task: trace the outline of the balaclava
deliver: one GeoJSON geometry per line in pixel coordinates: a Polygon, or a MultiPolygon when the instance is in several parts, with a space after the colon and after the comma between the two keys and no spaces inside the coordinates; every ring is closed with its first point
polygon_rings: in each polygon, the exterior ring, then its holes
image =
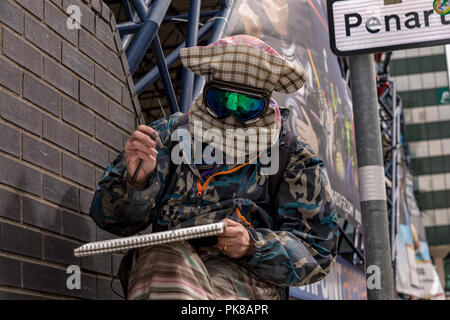
{"type": "MultiPolygon", "coordinates": [[[[197,74],[204,75],[207,81],[214,79],[253,87],[266,90],[270,94],[274,91],[284,93],[293,93],[300,89],[307,80],[307,72],[299,66],[284,59],[271,47],[260,39],[246,35],[237,35],[218,40],[207,46],[198,46],[181,49],[181,61],[186,68],[197,74]]],[[[208,112],[203,102],[202,94],[198,96],[194,101],[189,113],[189,127],[191,135],[195,139],[202,139],[203,143],[211,143],[213,138],[205,133],[210,129],[219,130],[223,139],[223,145],[214,145],[217,149],[221,150],[226,154],[234,154],[234,156],[245,156],[256,151],[260,152],[269,148],[278,141],[281,125],[281,116],[276,102],[272,99],[265,113],[260,116],[259,120],[248,125],[241,124],[232,116],[222,119],[216,119],[208,112]],[[225,144],[226,137],[230,134],[230,130],[242,129],[245,131],[250,128],[254,129],[259,135],[266,134],[266,138],[258,141],[257,146],[250,147],[245,135],[236,135],[237,141],[230,146],[225,144]],[[201,131],[198,125],[201,121],[201,131]],[[265,145],[260,141],[266,141],[265,145]]]]}

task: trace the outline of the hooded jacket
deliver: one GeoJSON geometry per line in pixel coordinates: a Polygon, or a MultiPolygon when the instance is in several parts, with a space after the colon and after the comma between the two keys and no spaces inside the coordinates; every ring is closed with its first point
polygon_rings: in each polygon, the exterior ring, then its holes
{"type": "MultiPolygon", "coordinates": [[[[153,232],[218,222],[226,217],[241,222],[248,230],[255,241],[255,252],[253,256],[236,259],[261,279],[280,286],[296,286],[308,284],[318,281],[328,274],[337,254],[337,235],[336,214],[330,184],[322,161],[317,159],[311,148],[297,137],[281,180],[276,198],[270,197],[267,176],[260,173],[260,163],[254,163],[243,166],[229,166],[225,164],[221,171],[210,177],[207,181],[203,181],[194,164],[183,164],[176,166],[170,164],[170,153],[173,144],[170,137],[182,114],[177,113],[153,123],[149,126],[158,131],[164,147],[157,147],[158,155],[157,166],[150,176],[145,190],[136,190],[126,180],[127,173],[123,151],[107,168],[97,186],[90,209],[90,215],[100,228],[120,236],[129,236],[145,229],[152,223],[153,232]]],[[[286,134],[288,128],[284,125],[280,136],[286,134]]],[[[188,130],[188,124],[178,127],[188,130]]]]}

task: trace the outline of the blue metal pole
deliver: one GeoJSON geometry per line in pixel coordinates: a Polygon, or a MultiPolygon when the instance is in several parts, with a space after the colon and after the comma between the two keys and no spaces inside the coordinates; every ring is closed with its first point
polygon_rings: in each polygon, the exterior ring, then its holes
{"type": "Polygon", "coordinates": [[[140,28],[142,25],[142,23],[137,23],[132,21],[128,21],[122,23],[117,26],[119,32],[121,36],[138,32],[140,28]]]}
{"type": "MultiPolygon", "coordinates": [[[[215,24],[209,42],[209,44],[222,38],[227,26],[230,16],[235,4],[235,0],[223,0],[222,3],[222,7],[218,16],[214,18],[215,20],[215,24]]],[[[193,91],[193,96],[194,98],[198,96],[202,90],[205,82],[205,76],[197,76],[195,80],[193,91]]]]}
{"type": "MultiPolygon", "coordinates": [[[[132,33],[136,33],[143,24],[141,22],[137,23],[132,21],[128,21],[118,24],[117,26],[121,36],[132,33]]],[[[162,23],[180,22],[178,21],[183,20],[189,21],[188,20],[188,15],[177,15],[164,18],[162,23]]],[[[209,11],[201,12],[199,17],[210,17],[216,15],[218,12],[218,10],[211,10],[209,11]]]]}
{"type": "Polygon", "coordinates": [[[125,14],[128,20],[133,20],[132,13],[132,11],[128,0],[121,0],[123,8],[124,8],[125,14]]]}
{"type": "MultiPolygon", "coordinates": [[[[172,0],[155,0],[150,9],[143,25],[137,34],[135,39],[127,51],[127,58],[131,74],[134,74],[139,64],[142,60],[144,56],[155,36],[170,4],[172,0]]],[[[140,7],[136,9],[141,17],[143,13],[142,11],[139,13],[139,10],[144,10],[140,7]]],[[[134,2],[143,2],[143,0],[134,0],[134,2]]]]}
{"type": "Polygon", "coordinates": [[[146,19],[149,13],[149,8],[147,3],[143,0],[132,0],[133,2],[134,7],[141,21],[147,20],[146,19]]]}
{"type": "MultiPolygon", "coordinates": [[[[126,52],[133,39],[134,35],[135,34],[128,34],[124,36],[123,36],[122,40],[123,48],[126,52]]],[[[132,14],[131,19],[130,19],[132,23],[138,23],[139,21],[139,17],[136,11],[135,10],[132,14]]],[[[145,0],[144,2],[147,7],[150,5],[151,1],[152,0],[145,0]]],[[[122,1],[127,1],[128,5],[130,5],[129,4],[128,0],[124,0],[122,1]]],[[[130,9],[131,11],[131,6],[130,9]]]]}
{"type": "Polygon", "coordinates": [[[167,98],[172,113],[178,112],[179,109],[176,97],[168,69],[166,62],[165,64],[165,59],[163,51],[158,34],[157,34],[152,42],[152,48],[154,52],[162,82],[166,98],[167,98]]]}
{"type": "MultiPolygon", "coordinates": [[[[136,82],[135,87],[137,93],[140,94],[149,86],[155,81],[156,81],[159,76],[159,71],[157,67],[154,67],[153,69],[140,79],[136,82]]],[[[180,50],[186,46],[186,42],[183,42],[166,57],[165,60],[166,65],[169,67],[176,61],[179,60],[180,50]]],[[[201,40],[209,31],[213,27],[214,23],[213,21],[208,21],[204,26],[199,29],[198,35],[198,39],[201,40]]]]}
{"type": "MultiPolygon", "coordinates": [[[[189,14],[180,14],[182,15],[177,15],[164,18],[163,22],[177,22],[177,21],[186,19],[187,22],[189,18],[189,14]]],[[[218,12],[218,10],[207,10],[209,11],[200,12],[200,17],[202,18],[215,16],[218,12]]]]}
{"type": "MultiPolygon", "coordinates": [[[[199,17],[201,4],[201,0],[190,0],[189,15],[189,19],[187,31],[186,42],[186,47],[191,47],[197,45],[198,29],[199,17]]],[[[182,112],[186,112],[188,111],[192,101],[194,75],[195,74],[185,68],[183,68],[181,97],[180,101],[182,112]]]]}

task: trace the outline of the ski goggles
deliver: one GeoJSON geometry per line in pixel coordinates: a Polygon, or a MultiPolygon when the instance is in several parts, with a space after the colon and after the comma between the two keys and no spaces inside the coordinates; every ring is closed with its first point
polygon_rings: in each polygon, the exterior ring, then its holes
{"type": "Polygon", "coordinates": [[[203,99],[209,113],[217,119],[222,119],[232,115],[240,122],[244,124],[249,124],[258,121],[260,116],[264,113],[268,106],[270,101],[270,96],[267,91],[242,85],[238,85],[216,80],[212,80],[207,83],[203,91],[203,99]]]}

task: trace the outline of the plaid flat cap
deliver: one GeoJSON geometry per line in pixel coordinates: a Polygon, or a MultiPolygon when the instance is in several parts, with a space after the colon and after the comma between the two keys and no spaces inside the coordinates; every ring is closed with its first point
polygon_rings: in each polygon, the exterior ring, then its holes
{"type": "Polygon", "coordinates": [[[269,92],[291,93],[295,92],[301,88],[308,78],[307,72],[299,66],[284,59],[272,48],[261,40],[257,38],[245,35],[238,35],[221,39],[207,46],[200,46],[185,48],[181,49],[180,55],[183,66],[196,74],[205,75],[207,81],[214,79],[250,86],[266,90],[269,92]]]}

